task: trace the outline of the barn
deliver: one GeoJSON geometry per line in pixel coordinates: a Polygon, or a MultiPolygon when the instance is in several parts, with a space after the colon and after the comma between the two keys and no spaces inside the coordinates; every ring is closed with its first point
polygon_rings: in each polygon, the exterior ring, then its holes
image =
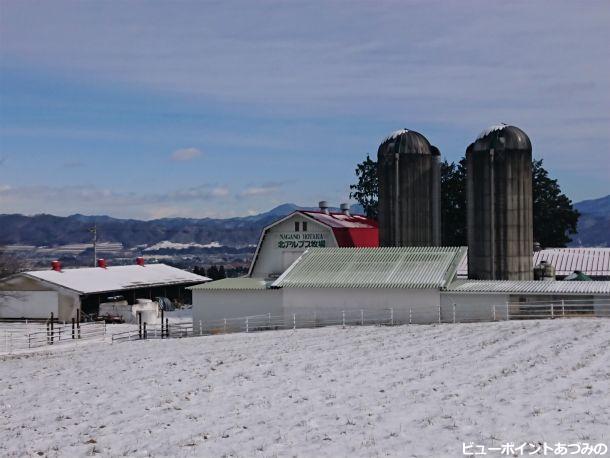
{"type": "Polygon", "coordinates": [[[152,299],[160,296],[187,303],[191,302],[191,294],[187,287],[211,280],[164,264],[146,264],[140,257],[135,265],[115,266],[107,266],[102,260],[98,267],[63,269],[56,260],[51,269],[18,273],[0,281],[0,319],[35,319],[48,318],[51,312],[61,320],[67,321],[76,316],[77,310],[84,314],[97,314],[99,304],[105,302],[109,297],[122,296],[130,304],[134,304],[137,299],[152,299]]]}
{"type": "Polygon", "coordinates": [[[356,247],[378,247],[378,231],[377,222],[362,215],[350,214],[348,204],[341,204],[341,212],[331,212],[326,201],[320,201],[318,210],[298,210],[264,228],[261,235],[248,275],[253,278],[268,279],[278,278],[287,268],[309,248],[356,247]]]}

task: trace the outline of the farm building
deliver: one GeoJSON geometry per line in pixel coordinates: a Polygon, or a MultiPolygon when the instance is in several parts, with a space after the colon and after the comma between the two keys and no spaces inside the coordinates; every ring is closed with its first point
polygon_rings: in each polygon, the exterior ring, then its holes
{"type": "Polygon", "coordinates": [[[123,266],[107,266],[100,261],[100,267],[63,269],[57,261],[53,263],[53,267],[48,270],[22,272],[3,279],[0,283],[0,317],[5,319],[36,318],[48,318],[50,313],[62,320],[66,321],[76,316],[77,309],[84,314],[96,314],[100,304],[110,297],[121,296],[130,304],[134,304],[137,299],[152,299],[160,296],[183,302],[190,302],[190,292],[186,287],[211,280],[164,264],[144,264],[140,258],[138,264],[123,266]]]}
{"type": "MultiPolygon", "coordinates": [[[[549,248],[533,252],[532,261],[532,267],[538,266],[541,262],[545,262],[553,266],[555,270],[555,276],[557,280],[562,280],[576,272],[581,272],[593,280],[610,280],[610,248],[579,247],[581,248],[549,248]]],[[[468,278],[468,271],[467,256],[460,264],[458,271],[458,278],[468,278]]]]}
{"type": "Polygon", "coordinates": [[[261,235],[249,272],[249,277],[265,279],[274,279],[278,277],[298,258],[309,248],[336,247],[378,247],[378,233],[377,222],[364,216],[350,214],[347,204],[341,204],[342,212],[330,212],[327,203],[322,200],[319,211],[298,210],[264,228],[261,235]]]}
{"type": "Polygon", "coordinates": [[[290,321],[294,316],[319,322],[337,320],[345,313],[348,322],[379,321],[384,317],[402,322],[423,323],[452,320],[455,312],[455,319],[463,321],[505,319],[508,304],[511,308],[510,315],[515,317],[526,307],[541,303],[555,302],[559,306],[564,305],[563,312],[577,305],[580,310],[607,317],[610,304],[610,281],[533,281],[469,280],[457,278],[458,268],[464,262],[466,247],[387,247],[382,248],[310,248],[293,263],[280,277],[273,281],[251,278],[232,279],[209,283],[193,287],[193,319],[204,323],[232,318],[270,314],[290,321]]]}

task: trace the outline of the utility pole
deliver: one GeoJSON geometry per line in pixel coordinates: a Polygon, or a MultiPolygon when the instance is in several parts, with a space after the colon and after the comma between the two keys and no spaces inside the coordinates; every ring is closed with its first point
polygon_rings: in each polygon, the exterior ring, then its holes
{"type": "Polygon", "coordinates": [[[92,234],[93,240],[92,239],[93,245],[93,267],[97,267],[97,227],[94,223],[94,226],[89,230],[92,234]]]}

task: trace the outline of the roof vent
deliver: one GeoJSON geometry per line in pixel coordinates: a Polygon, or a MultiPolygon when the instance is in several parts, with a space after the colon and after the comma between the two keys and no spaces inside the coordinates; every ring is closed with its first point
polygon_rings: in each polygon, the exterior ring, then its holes
{"type": "Polygon", "coordinates": [[[58,260],[53,260],[51,264],[52,270],[59,272],[61,272],[61,262],[58,260]]]}
{"type": "Polygon", "coordinates": [[[329,214],[329,206],[327,201],[320,201],[319,203],[319,207],[322,212],[326,214],[329,214]]]}
{"type": "Polygon", "coordinates": [[[350,213],[350,207],[348,203],[341,203],[340,205],[340,209],[341,213],[347,216],[351,216],[350,213]]]}
{"type": "Polygon", "coordinates": [[[106,260],[104,259],[98,259],[97,262],[97,266],[100,268],[104,268],[104,270],[107,266],[106,260]]]}

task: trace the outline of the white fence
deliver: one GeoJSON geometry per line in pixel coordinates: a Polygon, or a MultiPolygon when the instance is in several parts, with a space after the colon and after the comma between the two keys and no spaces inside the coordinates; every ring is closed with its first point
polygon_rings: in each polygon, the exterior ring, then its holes
{"type": "Polygon", "coordinates": [[[165,330],[159,325],[147,326],[146,331],[136,328],[113,334],[112,342],[129,340],[199,336],[229,333],[287,329],[312,328],[328,326],[356,326],[379,325],[386,326],[418,324],[485,322],[513,320],[586,318],[605,317],[610,318],[610,301],[601,303],[590,301],[563,301],[554,302],[516,303],[493,304],[481,306],[449,304],[437,306],[431,314],[431,308],[412,308],[398,307],[383,309],[359,309],[343,310],[336,312],[302,311],[280,315],[269,313],[255,316],[233,317],[216,320],[175,323],[169,324],[165,330]]]}
{"type": "Polygon", "coordinates": [[[0,354],[7,354],[25,352],[46,347],[64,346],[70,344],[75,344],[80,341],[99,339],[104,339],[106,334],[106,325],[102,322],[70,323],[46,322],[36,322],[21,321],[17,322],[0,322],[0,354]]]}

